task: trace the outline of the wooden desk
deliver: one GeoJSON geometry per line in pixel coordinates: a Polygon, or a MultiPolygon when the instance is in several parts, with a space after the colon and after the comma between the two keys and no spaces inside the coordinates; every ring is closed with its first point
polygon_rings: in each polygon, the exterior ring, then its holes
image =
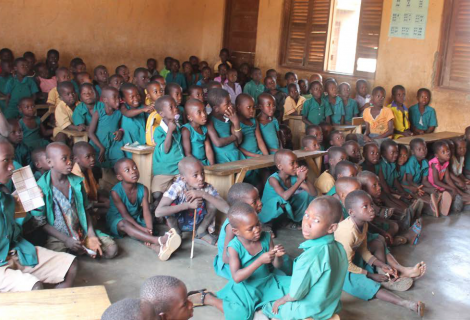
{"type": "Polygon", "coordinates": [[[287,116],[288,121],[288,125],[291,130],[292,136],[293,146],[294,150],[297,150],[301,148],[301,140],[303,135],[305,135],[305,124],[302,120],[302,116],[298,115],[289,115],[291,116],[287,116]]]}
{"type": "Polygon", "coordinates": [[[430,143],[446,139],[451,139],[463,136],[464,135],[463,133],[451,132],[446,131],[444,132],[440,132],[421,135],[412,136],[408,137],[404,137],[399,139],[394,140],[397,144],[408,145],[408,147],[411,141],[412,140],[416,138],[420,138],[423,139],[426,143],[430,143]]]}
{"type": "Polygon", "coordinates": [[[87,131],[80,131],[64,129],[62,132],[73,138],[73,142],[74,144],[78,142],[83,141],[88,142],[88,136],[87,131]]]}
{"type": "Polygon", "coordinates": [[[151,194],[151,183],[153,175],[152,167],[154,146],[149,146],[145,145],[145,146],[136,147],[132,147],[126,146],[122,147],[121,150],[132,153],[132,158],[136,164],[139,170],[140,177],[138,182],[142,184],[148,188],[150,196],[151,194]]]}
{"type": "Polygon", "coordinates": [[[61,289],[40,290],[27,292],[0,293],[0,313],[1,317],[9,320],[38,319],[58,320],[75,319],[100,319],[104,311],[110,306],[110,302],[104,286],[90,286],[88,287],[80,287],[61,289]]]}
{"type": "Polygon", "coordinates": [[[50,115],[54,113],[55,109],[55,106],[47,105],[48,104],[44,105],[40,105],[36,106],[38,109],[38,106],[41,106],[41,109],[47,109],[46,113],[43,114],[41,118],[41,122],[44,122],[50,115]]]}
{"type": "Polygon", "coordinates": [[[360,133],[361,130],[359,130],[359,132],[357,132],[358,130],[358,126],[350,125],[333,125],[334,130],[337,130],[342,132],[346,135],[351,133],[360,133]]]}

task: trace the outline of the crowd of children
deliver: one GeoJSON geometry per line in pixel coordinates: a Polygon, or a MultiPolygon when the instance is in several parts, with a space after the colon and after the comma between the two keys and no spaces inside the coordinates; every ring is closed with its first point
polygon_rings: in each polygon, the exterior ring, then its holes
{"type": "Polygon", "coordinates": [[[417,90],[417,103],[408,109],[405,105],[406,89],[398,84],[391,89],[391,103],[386,106],[386,90],[378,85],[370,94],[367,81],[357,80],[355,100],[351,98],[351,84],[314,74],[310,79],[300,79],[293,71],[285,74],[285,87],[279,87],[277,70],[269,69],[264,79],[261,70],[244,64],[234,70],[227,49],[220,50],[220,61],[212,68],[194,56],[182,63],[171,57],[164,58],[164,68],[159,73],[157,59],[148,59],[146,68],[137,68],[131,77],[129,68],[121,64],[110,77],[106,66],[98,65],[90,76],[83,60],[75,57],[68,67],[60,66],[59,51],[48,50],[45,62],[36,63],[35,54],[28,52],[15,60],[10,49],[0,49],[0,120],[7,128],[0,132],[0,194],[2,226],[0,230],[0,292],[40,289],[45,282],[62,287],[71,287],[77,268],[75,256],[84,255],[112,259],[120,254],[116,239],[128,236],[141,242],[165,261],[181,246],[183,232],[195,232],[195,241],[219,248],[214,263],[215,273],[229,281],[218,293],[202,290],[187,293],[184,284],[176,278],[158,276],[148,279],[142,288],[140,299],[127,299],[112,305],[102,319],[116,319],[121,310],[168,319],[190,319],[193,306],[211,305],[222,311],[227,319],[251,319],[257,311],[270,318],[291,319],[329,319],[341,310],[340,296],[343,290],[365,301],[376,298],[405,307],[422,316],[425,303],[403,299],[390,291],[405,291],[427,271],[424,261],[410,267],[400,266],[387,247],[418,243],[422,228],[422,214],[445,216],[470,204],[470,157],[467,143],[470,139],[470,126],[462,139],[435,142],[429,152],[425,142],[417,136],[407,147],[390,140],[433,132],[437,126],[436,111],[430,106],[431,92],[425,88],[417,90]],[[274,167],[248,171],[244,181],[231,187],[226,200],[205,179],[204,166],[274,155],[274,167]],[[13,170],[31,164],[46,205],[15,221],[15,197],[11,178],[13,170]],[[324,151],[322,171],[318,177],[292,153],[292,136],[286,120],[293,115],[302,116],[306,131],[301,143],[304,151],[324,151]],[[153,145],[151,189],[139,183],[140,171],[130,154],[121,150],[123,146],[132,146],[153,145]],[[299,245],[305,251],[293,262],[281,244],[273,243],[279,226],[301,231],[305,241],[299,245]],[[352,124],[353,118],[361,116],[365,122],[365,135],[346,135],[334,129],[334,125],[352,124]],[[43,122],[37,115],[36,104],[45,102],[55,111],[43,122]],[[90,142],[73,143],[73,131],[87,132],[90,142]],[[215,231],[217,211],[228,215],[217,236],[215,231]],[[155,225],[164,221],[168,231],[158,237],[155,225]],[[114,183],[106,189],[105,181],[114,183]]]}

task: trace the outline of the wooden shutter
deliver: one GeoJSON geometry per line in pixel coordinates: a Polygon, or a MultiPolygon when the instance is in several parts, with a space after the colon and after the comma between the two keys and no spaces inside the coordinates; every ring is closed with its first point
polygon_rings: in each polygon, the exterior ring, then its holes
{"type": "Polygon", "coordinates": [[[311,2],[310,17],[307,44],[306,62],[305,65],[314,70],[323,71],[324,67],[325,52],[327,47],[330,12],[331,5],[330,0],[315,0],[311,2]]]}
{"type": "Polygon", "coordinates": [[[359,58],[377,59],[378,55],[378,51],[382,16],[383,0],[361,0],[361,8],[358,31],[355,66],[355,75],[361,76],[366,75],[370,75],[370,73],[357,71],[357,62],[359,58]]]}
{"type": "Polygon", "coordinates": [[[445,51],[445,60],[444,60],[441,85],[453,88],[468,90],[470,85],[470,0],[455,0],[448,4],[452,6],[452,10],[449,10],[451,17],[446,21],[450,21],[450,27],[444,39],[447,43],[445,51]]]}
{"type": "Polygon", "coordinates": [[[286,25],[287,29],[287,37],[285,45],[285,55],[283,61],[285,65],[301,67],[304,65],[304,60],[306,44],[306,39],[309,14],[309,0],[286,0],[286,6],[285,13],[288,17],[286,25]]]}

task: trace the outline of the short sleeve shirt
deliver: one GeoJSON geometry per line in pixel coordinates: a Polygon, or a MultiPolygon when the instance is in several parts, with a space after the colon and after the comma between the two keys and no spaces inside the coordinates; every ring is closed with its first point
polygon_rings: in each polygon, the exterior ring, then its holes
{"type": "Polygon", "coordinates": [[[284,120],[286,120],[288,115],[289,115],[297,111],[298,114],[302,114],[301,113],[303,109],[303,106],[306,100],[304,97],[300,96],[297,102],[295,102],[295,100],[289,96],[288,96],[285,101],[284,106],[284,120]]]}
{"type": "Polygon", "coordinates": [[[371,108],[366,109],[363,114],[363,118],[365,122],[369,123],[370,131],[371,134],[376,134],[380,135],[388,131],[388,125],[389,121],[394,119],[393,113],[391,109],[383,107],[378,115],[374,118],[371,114],[371,108]]]}
{"type": "Polygon", "coordinates": [[[355,117],[357,117],[359,114],[359,110],[357,102],[353,99],[349,98],[346,106],[344,106],[345,116],[345,122],[352,122],[352,118],[355,117]]]}
{"type": "Polygon", "coordinates": [[[60,101],[56,108],[54,113],[56,122],[56,126],[53,131],[53,135],[54,137],[60,132],[65,129],[70,125],[72,124],[73,111],[72,110],[66,103],[61,100],[60,101]]]}
{"type": "Polygon", "coordinates": [[[333,106],[329,101],[329,100],[328,96],[326,96],[322,99],[329,105],[331,109],[333,114],[332,113],[331,120],[332,124],[340,124],[341,122],[341,118],[346,115],[345,114],[345,110],[342,99],[338,96],[337,95],[335,103],[333,106]]]}
{"type": "Polygon", "coordinates": [[[325,121],[326,117],[331,116],[333,112],[332,111],[329,104],[325,103],[324,99],[320,99],[320,105],[315,98],[311,98],[304,103],[301,115],[306,117],[308,121],[315,125],[319,125],[320,123],[325,121]]]}
{"type": "Polygon", "coordinates": [[[419,109],[419,105],[417,104],[412,106],[409,110],[410,120],[411,124],[416,128],[420,130],[426,130],[430,127],[437,127],[438,123],[437,124],[437,119],[435,109],[429,106],[425,106],[424,112],[422,115],[419,109]]]}
{"type": "MultiPolygon", "coordinates": [[[[386,107],[392,110],[394,117],[394,129],[400,132],[403,132],[410,129],[409,113],[408,109],[404,104],[403,107],[403,111],[399,110],[395,102],[391,102],[393,103],[389,105],[386,107]]],[[[393,138],[396,139],[403,136],[400,134],[394,134],[393,138]]]]}
{"type": "Polygon", "coordinates": [[[428,176],[429,166],[427,160],[425,159],[422,160],[421,165],[418,161],[417,158],[413,155],[412,155],[404,166],[405,168],[405,173],[411,175],[414,183],[421,184],[423,177],[427,177],[428,176]]]}
{"type": "Polygon", "coordinates": [[[380,166],[380,170],[382,171],[384,178],[387,183],[389,187],[393,188],[394,186],[394,181],[399,178],[399,173],[396,169],[396,164],[387,162],[383,157],[379,164],[380,166]]]}

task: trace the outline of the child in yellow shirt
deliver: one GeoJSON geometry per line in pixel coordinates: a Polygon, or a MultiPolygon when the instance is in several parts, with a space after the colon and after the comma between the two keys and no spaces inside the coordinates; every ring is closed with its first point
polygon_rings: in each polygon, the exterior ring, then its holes
{"type": "MultiPolygon", "coordinates": [[[[160,125],[161,117],[157,111],[153,111],[149,116],[146,123],[146,131],[145,135],[146,139],[146,145],[156,146],[153,138],[154,130],[160,125]]],[[[154,105],[156,100],[164,94],[164,90],[161,85],[158,81],[150,81],[146,86],[146,91],[145,89],[146,94],[145,105],[154,105]]]]}

